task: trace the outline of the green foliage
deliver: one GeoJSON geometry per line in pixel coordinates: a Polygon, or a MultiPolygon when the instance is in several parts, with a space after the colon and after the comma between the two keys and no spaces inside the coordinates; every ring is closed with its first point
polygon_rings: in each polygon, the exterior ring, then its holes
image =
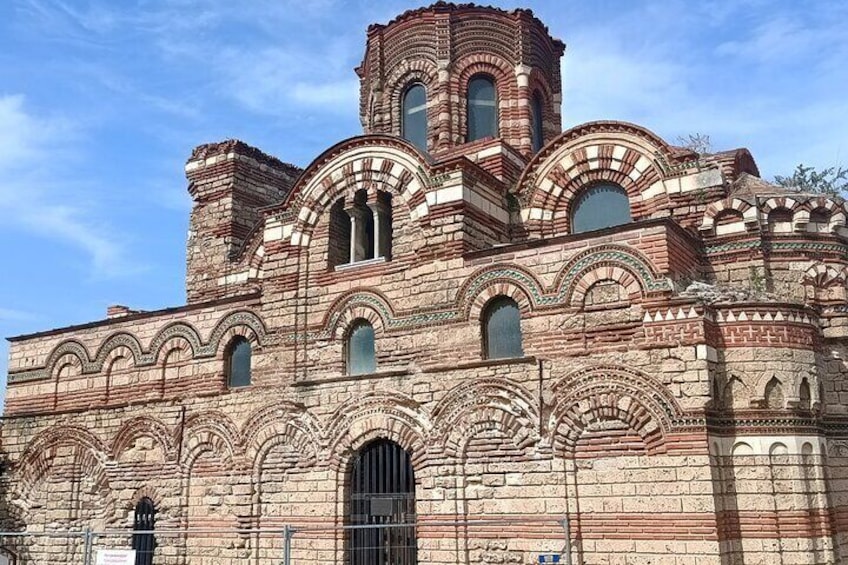
{"type": "Polygon", "coordinates": [[[821,194],[833,196],[845,196],[848,191],[848,169],[841,167],[831,167],[818,171],[813,167],[809,167],[799,164],[791,176],[775,176],[774,182],[779,186],[796,189],[802,192],[821,194]]]}

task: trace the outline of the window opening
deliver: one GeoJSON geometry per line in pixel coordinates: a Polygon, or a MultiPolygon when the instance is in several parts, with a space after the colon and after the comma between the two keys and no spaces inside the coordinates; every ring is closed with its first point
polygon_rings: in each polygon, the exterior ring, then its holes
{"type": "Polygon", "coordinates": [[[484,352],[486,358],[491,359],[516,358],[523,357],[522,337],[520,323],[520,311],[517,303],[509,297],[501,296],[493,299],[485,309],[483,320],[484,352]]]}
{"type": "Polygon", "coordinates": [[[425,152],[427,151],[427,124],[426,91],[423,85],[419,84],[414,84],[406,90],[403,97],[402,110],[402,118],[401,133],[403,138],[408,140],[425,152]]]}
{"type": "Polygon", "coordinates": [[[592,186],[583,191],[575,201],[574,210],[572,217],[572,233],[579,233],[601,229],[632,222],[629,199],[624,189],[617,185],[604,183],[592,186]]]}
{"type": "Polygon", "coordinates": [[[370,323],[365,320],[357,320],[352,326],[347,339],[347,372],[351,375],[357,375],[374,373],[376,369],[375,344],[375,335],[373,327],[370,323]]]}
{"type": "Polygon", "coordinates": [[[497,137],[497,108],[495,84],[491,78],[486,76],[477,76],[472,78],[468,84],[467,103],[467,141],[473,141],[487,137],[497,137]]]}

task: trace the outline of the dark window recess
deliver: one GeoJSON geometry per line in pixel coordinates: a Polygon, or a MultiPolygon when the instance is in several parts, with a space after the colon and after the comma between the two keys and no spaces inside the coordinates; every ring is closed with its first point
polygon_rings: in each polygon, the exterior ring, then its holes
{"type": "Polygon", "coordinates": [[[415,486],[414,473],[409,454],[397,443],[381,438],[366,445],[355,458],[349,475],[350,497],[348,503],[349,524],[359,527],[347,531],[347,541],[350,565],[415,565],[417,561],[417,542],[415,528],[415,486]]]}
{"type": "Polygon", "coordinates": [[[467,141],[473,141],[487,137],[497,137],[498,133],[497,120],[497,105],[495,84],[491,78],[486,76],[476,76],[470,80],[468,85],[467,102],[467,141]]]}
{"type": "Polygon", "coordinates": [[[486,359],[523,358],[522,337],[520,323],[520,311],[516,302],[509,297],[501,296],[493,299],[486,307],[483,318],[484,351],[486,359]]]}
{"type": "Polygon", "coordinates": [[[544,144],[543,123],[543,102],[541,94],[537,91],[535,91],[531,100],[532,138],[532,151],[535,153],[539,151],[544,144]]]}
{"type": "Polygon", "coordinates": [[[237,337],[233,339],[228,348],[228,359],[227,363],[228,379],[228,383],[230,387],[241,387],[251,385],[251,345],[249,341],[242,337],[237,337]]]}
{"type": "Polygon", "coordinates": [[[375,337],[374,330],[370,323],[364,320],[358,320],[353,324],[348,337],[346,346],[347,350],[347,374],[354,375],[369,374],[375,372],[376,368],[375,347],[375,337]]]}
{"type": "Polygon", "coordinates": [[[629,199],[623,188],[613,184],[597,184],[580,193],[575,202],[572,217],[572,233],[578,233],[596,230],[632,222],[629,199]]]}
{"type": "Polygon", "coordinates": [[[402,108],[402,123],[401,132],[403,137],[411,142],[424,152],[427,152],[427,124],[426,91],[423,85],[419,84],[414,84],[404,93],[402,108]]]}
{"type": "Polygon", "coordinates": [[[132,547],[136,552],[135,565],[151,565],[153,561],[153,557],[156,544],[155,538],[152,532],[155,527],[155,510],[153,502],[150,498],[144,497],[137,504],[135,508],[133,530],[136,532],[149,532],[147,533],[134,533],[132,537],[132,547]]]}

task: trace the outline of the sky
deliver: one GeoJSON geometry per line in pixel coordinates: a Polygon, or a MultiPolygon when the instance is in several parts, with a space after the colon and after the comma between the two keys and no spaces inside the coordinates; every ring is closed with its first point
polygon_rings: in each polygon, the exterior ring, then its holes
{"type": "MultiPolygon", "coordinates": [[[[353,68],[361,62],[367,26],[421,5],[416,2],[388,0],[1,0],[0,5],[0,255],[0,336],[11,336],[102,319],[110,303],[148,310],[184,304],[185,242],[190,208],[183,166],[195,145],[236,137],[286,161],[304,167],[330,145],[362,132],[358,117],[358,84],[353,68]]],[[[598,119],[625,120],[641,124],[672,143],[693,132],[709,135],[715,149],[750,148],[764,178],[790,174],[798,162],[821,168],[848,162],[848,2],[789,0],[547,0],[517,2],[483,1],[503,8],[530,7],[568,47],[561,67],[564,81],[563,127],[598,119]]],[[[5,388],[8,347],[0,342],[0,384],[5,388]]]]}

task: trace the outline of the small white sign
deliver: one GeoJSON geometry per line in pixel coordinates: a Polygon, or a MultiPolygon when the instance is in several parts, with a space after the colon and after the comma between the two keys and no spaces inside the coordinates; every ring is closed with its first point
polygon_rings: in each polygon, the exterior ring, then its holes
{"type": "Polygon", "coordinates": [[[97,550],[96,556],[95,565],[135,565],[136,550],[125,550],[109,549],[107,550],[97,550]]]}

